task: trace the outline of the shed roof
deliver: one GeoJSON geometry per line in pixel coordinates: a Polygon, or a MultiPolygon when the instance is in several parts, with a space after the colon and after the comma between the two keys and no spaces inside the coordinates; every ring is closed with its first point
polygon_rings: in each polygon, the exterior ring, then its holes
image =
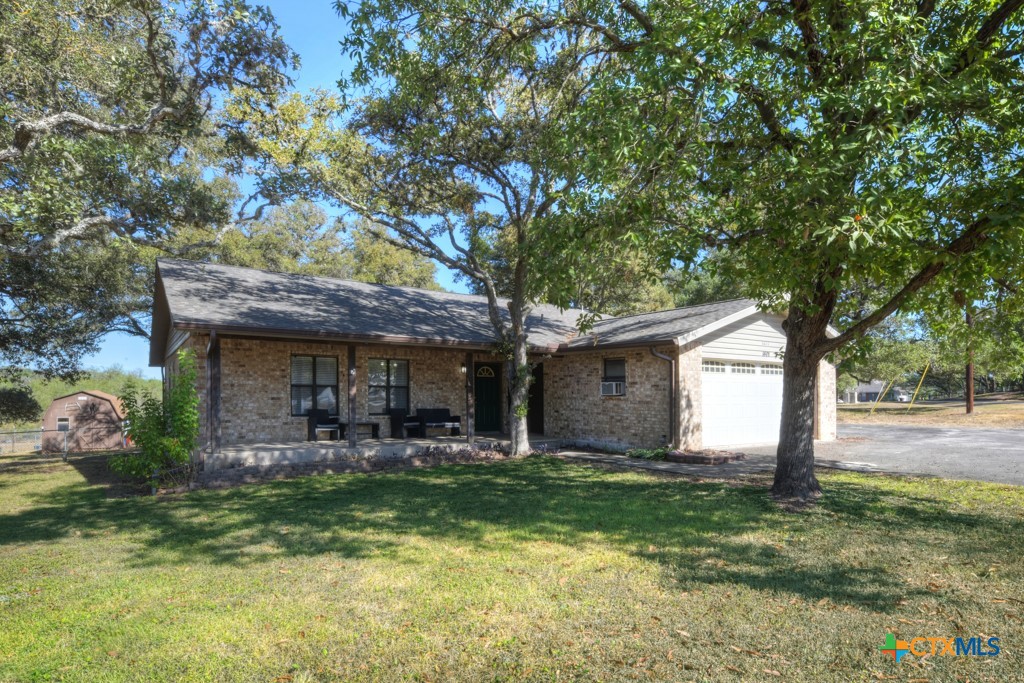
{"type": "Polygon", "coordinates": [[[111,394],[97,390],[83,390],[56,397],[51,402],[51,406],[61,400],[76,396],[80,394],[84,394],[107,401],[112,405],[116,414],[119,419],[124,419],[124,409],[123,404],[120,398],[111,394]]]}

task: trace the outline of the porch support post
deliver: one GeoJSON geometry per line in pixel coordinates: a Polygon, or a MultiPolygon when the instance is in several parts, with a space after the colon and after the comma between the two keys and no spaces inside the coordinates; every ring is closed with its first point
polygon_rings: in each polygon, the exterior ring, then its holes
{"type": "Polygon", "coordinates": [[[474,365],[474,356],[473,352],[467,352],[465,361],[466,375],[465,373],[466,404],[466,408],[465,412],[467,421],[466,428],[467,441],[470,446],[475,442],[475,391],[474,380],[475,376],[474,365]]]}
{"type": "Polygon", "coordinates": [[[355,345],[348,345],[348,424],[347,428],[348,432],[348,446],[354,449],[357,445],[357,419],[356,398],[357,394],[356,349],[355,345]]]}
{"type": "Polygon", "coordinates": [[[212,329],[207,352],[208,380],[207,394],[208,404],[209,440],[211,453],[219,452],[222,444],[222,432],[221,409],[222,400],[221,381],[221,343],[216,331],[212,329]]]}

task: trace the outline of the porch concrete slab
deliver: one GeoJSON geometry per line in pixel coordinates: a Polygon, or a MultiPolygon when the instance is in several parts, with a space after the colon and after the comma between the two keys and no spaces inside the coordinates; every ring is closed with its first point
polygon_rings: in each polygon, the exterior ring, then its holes
{"type": "MultiPolygon", "coordinates": [[[[204,467],[206,471],[243,467],[261,467],[373,459],[398,460],[415,456],[429,448],[442,448],[452,450],[469,447],[465,436],[440,436],[416,439],[364,439],[354,448],[348,447],[346,442],[327,441],[311,442],[259,442],[236,444],[221,447],[218,452],[206,454],[204,467]]],[[[486,449],[491,448],[500,450],[507,449],[510,440],[500,436],[477,436],[474,442],[474,447],[486,449]]],[[[560,441],[540,439],[530,440],[534,448],[556,449],[560,441]]]]}

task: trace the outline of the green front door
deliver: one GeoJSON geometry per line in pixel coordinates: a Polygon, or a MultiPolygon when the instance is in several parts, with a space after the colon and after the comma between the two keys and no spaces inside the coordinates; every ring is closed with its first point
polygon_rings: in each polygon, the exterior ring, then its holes
{"type": "Polygon", "coordinates": [[[475,428],[476,432],[501,431],[501,364],[475,364],[474,370],[475,412],[475,428]]]}

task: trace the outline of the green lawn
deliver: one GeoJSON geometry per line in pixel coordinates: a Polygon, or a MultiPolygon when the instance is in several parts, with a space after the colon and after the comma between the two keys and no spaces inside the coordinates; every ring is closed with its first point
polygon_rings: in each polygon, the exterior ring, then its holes
{"type": "Polygon", "coordinates": [[[97,470],[78,464],[0,464],[0,680],[155,681],[491,680],[1022,681],[1024,634],[1024,490],[983,484],[833,473],[821,475],[828,495],[817,509],[799,515],[780,511],[767,498],[763,482],[734,486],[599,470],[538,457],[485,465],[453,466],[395,474],[326,476],[162,498],[112,498],[97,470]],[[889,630],[901,637],[997,635],[1004,650],[997,658],[908,657],[897,665],[876,651],[889,630]]]}

